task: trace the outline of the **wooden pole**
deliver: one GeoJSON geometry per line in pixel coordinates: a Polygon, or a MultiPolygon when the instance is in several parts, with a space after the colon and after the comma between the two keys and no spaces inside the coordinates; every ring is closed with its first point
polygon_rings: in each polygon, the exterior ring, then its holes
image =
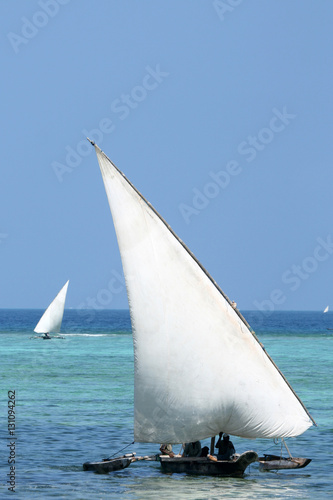
{"type": "Polygon", "coordinates": [[[215,436],[214,435],[211,439],[210,450],[210,455],[213,455],[214,453],[215,440],[215,436]]]}

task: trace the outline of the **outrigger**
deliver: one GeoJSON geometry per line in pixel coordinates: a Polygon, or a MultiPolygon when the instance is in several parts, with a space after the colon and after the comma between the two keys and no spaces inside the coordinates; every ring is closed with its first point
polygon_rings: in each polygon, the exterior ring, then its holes
{"type": "Polygon", "coordinates": [[[291,454],[287,445],[286,444],[284,439],[282,437],[281,442],[285,447],[288,453],[289,457],[282,457],[282,445],[281,448],[281,455],[266,454],[265,453],[263,457],[259,457],[259,469],[264,471],[273,470],[278,470],[297,469],[306,467],[312,460],[307,458],[293,457],[291,454]]]}

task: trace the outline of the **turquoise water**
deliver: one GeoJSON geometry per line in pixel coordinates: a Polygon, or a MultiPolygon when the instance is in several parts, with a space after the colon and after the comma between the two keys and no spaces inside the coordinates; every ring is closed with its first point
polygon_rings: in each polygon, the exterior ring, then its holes
{"type": "MultiPolygon", "coordinates": [[[[83,471],[82,463],[107,457],[133,442],[133,353],[129,311],[84,311],[66,310],[62,328],[64,339],[47,341],[32,338],[32,331],[43,311],[31,310],[0,310],[0,338],[1,346],[0,397],[1,447],[0,498],[31,499],[153,499],[157,498],[198,499],[232,498],[237,499],[271,498],[310,499],[333,498],[333,432],[332,375],[333,329],[333,313],[305,312],[244,313],[262,343],[302,399],[318,425],[297,438],[286,441],[293,455],[312,458],[310,465],[298,471],[276,472],[260,472],[256,464],[251,465],[243,479],[168,475],[161,473],[158,463],[137,463],[122,471],[103,475],[83,471]],[[8,491],[10,467],[9,459],[15,459],[15,492],[8,491]],[[13,402],[15,397],[15,421],[9,420],[15,427],[13,436],[9,436],[8,417],[13,402]]],[[[280,453],[280,446],[266,440],[251,441],[233,438],[237,453],[251,448],[260,453],[280,453]]],[[[139,455],[158,453],[158,447],[151,444],[133,444],[125,452],[134,451],[139,455]]]]}

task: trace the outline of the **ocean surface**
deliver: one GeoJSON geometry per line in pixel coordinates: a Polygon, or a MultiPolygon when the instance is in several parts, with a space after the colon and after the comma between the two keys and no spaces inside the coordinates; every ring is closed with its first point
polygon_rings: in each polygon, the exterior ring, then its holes
{"type": "MultiPolygon", "coordinates": [[[[260,472],[257,464],[252,464],[246,471],[244,479],[162,474],[158,462],[138,462],[124,470],[104,475],[83,471],[82,463],[134,451],[139,455],[158,454],[158,446],[150,444],[132,444],[133,440],[133,353],[130,318],[128,310],[85,311],[65,310],[61,334],[64,338],[47,341],[33,337],[33,329],[43,312],[38,310],[0,310],[0,331],[1,353],[0,376],[0,419],[1,441],[0,498],[93,500],[104,499],[218,499],[222,498],[245,499],[322,499],[333,498],[333,408],[332,385],[333,335],[333,313],[311,312],[242,312],[268,352],[301,398],[318,425],[297,438],[287,440],[288,447],[294,456],[311,458],[312,462],[305,468],[297,471],[260,472]]],[[[260,453],[280,453],[280,445],[270,440],[248,440],[232,437],[237,453],[252,449],[260,453]]]]}

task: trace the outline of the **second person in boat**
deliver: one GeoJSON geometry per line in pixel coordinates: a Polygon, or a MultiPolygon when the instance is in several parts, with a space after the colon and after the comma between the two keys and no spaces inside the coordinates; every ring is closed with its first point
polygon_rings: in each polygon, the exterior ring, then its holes
{"type": "Polygon", "coordinates": [[[217,456],[218,460],[229,460],[231,456],[235,453],[235,449],[233,443],[231,442],[228,434],[220,432],[219,434],[219,438],[215,447],[218,448],[218,454],[217,456]]]}

